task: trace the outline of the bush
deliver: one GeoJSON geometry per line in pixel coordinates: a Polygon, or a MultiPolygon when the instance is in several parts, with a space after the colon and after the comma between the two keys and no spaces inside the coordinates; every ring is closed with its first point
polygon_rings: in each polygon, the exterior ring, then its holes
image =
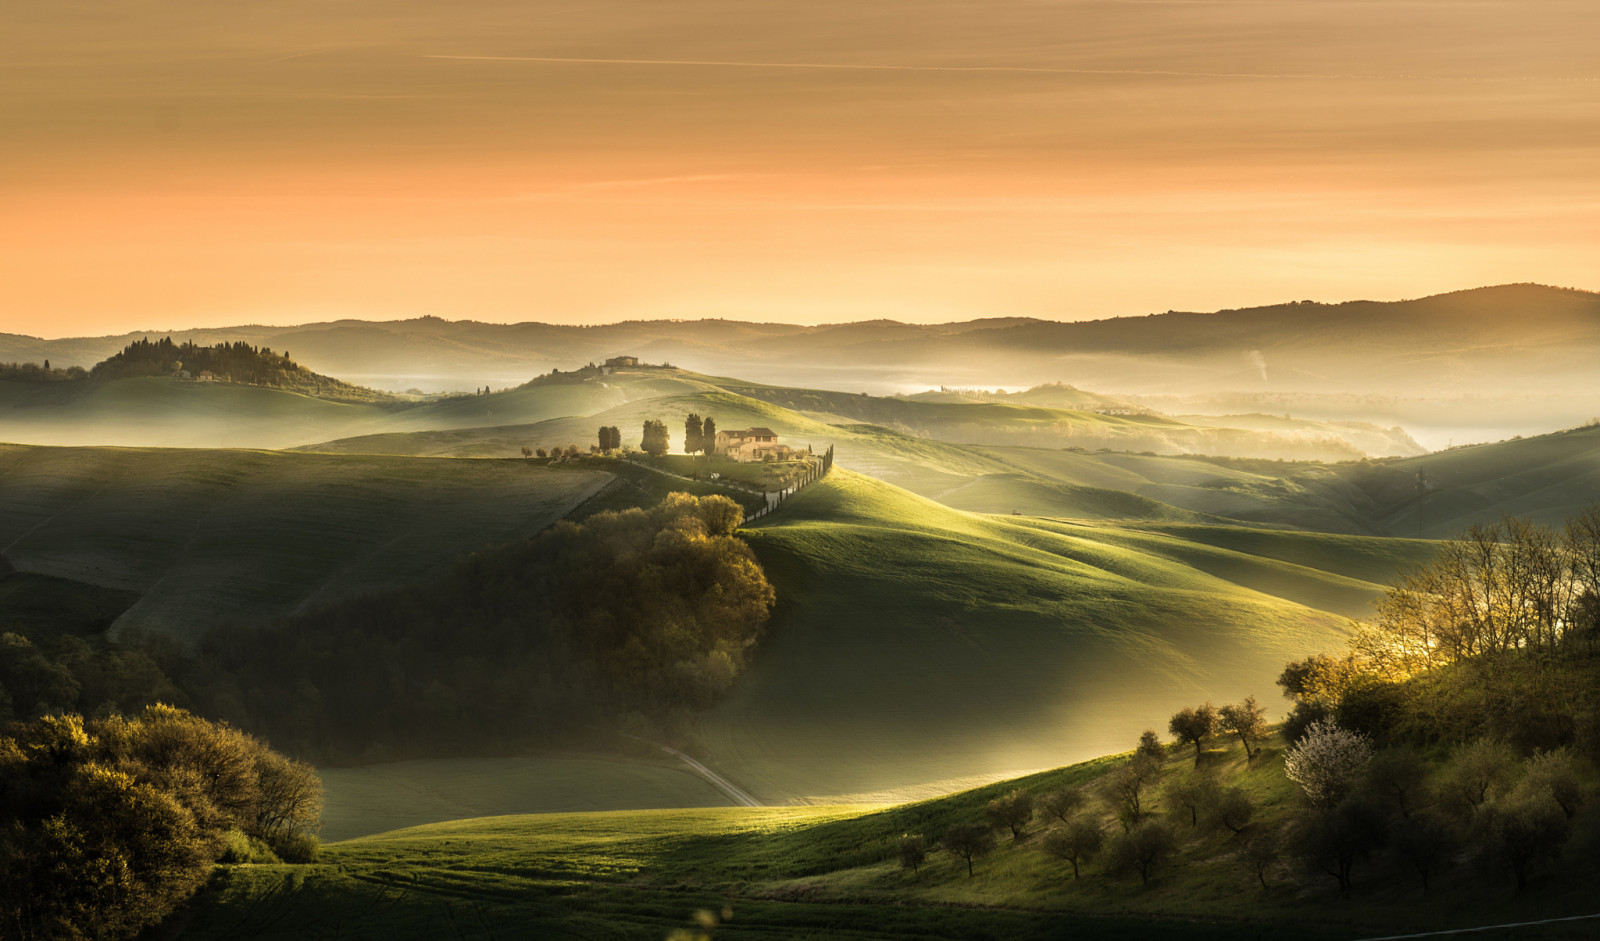
{"type": "Polygon", "coordinates": [[[314,862],[320,848],[320,840],[315,834],[304,832],[291,832],[272,837],[269,841],[270,848],[286,863],[297,864],[308,864],[314,862]]]}
{"type": "Polygon", "coordinates": [[[250,836],[237,828],[231,828],[223,836],[223,850],[216,860],[220,864],[273,864],[282,862],[279,856],[264,842],[258,838],[250,836]]]}

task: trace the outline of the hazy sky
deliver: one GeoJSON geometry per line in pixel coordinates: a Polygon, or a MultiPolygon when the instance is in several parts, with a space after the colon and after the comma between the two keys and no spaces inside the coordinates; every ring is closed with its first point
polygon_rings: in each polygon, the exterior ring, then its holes
{"type": "Polygon", "coordinates": [[[1311,299],[1396,298],[1512,280],[1595,288],[1600,245],[1600,4],[1584,1],[1147,0],[1143,2],[638,0],[125,0],[10,0],[0,36],[0,330],[51,336],[235,323],[420,316],[566,322],[709,316],[817,322],[883,317],[928,321],[1017,314],[1067,319],[1311,299]]]}

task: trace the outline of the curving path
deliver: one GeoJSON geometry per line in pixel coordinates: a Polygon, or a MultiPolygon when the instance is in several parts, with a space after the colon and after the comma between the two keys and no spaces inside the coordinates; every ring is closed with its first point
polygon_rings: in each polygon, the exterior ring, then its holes
{"type": "Polygon", "coordinates": [[[665,745],[656,744],[661,750],[678,758],[693,771],[729,796],[737,806],[748,807],[760,807],[764,805],[747,792],[693,758],[678,750],[665,745]]]}

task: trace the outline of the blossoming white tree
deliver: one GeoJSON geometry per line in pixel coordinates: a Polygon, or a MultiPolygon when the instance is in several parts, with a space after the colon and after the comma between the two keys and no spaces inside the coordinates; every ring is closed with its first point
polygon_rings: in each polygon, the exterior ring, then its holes
{"type": "Polygon", "coordinates": [[[1339,726],[1331,720],[1319,720],[1311,724],[1300,741],[1285,753],[1285,774],[1291,780],[1301,785],[1310,801],[1318,807],[1330,808],[1336,805],[1361,782],[1373,755],[1372,745],[1366,736],[1339,726]]]}

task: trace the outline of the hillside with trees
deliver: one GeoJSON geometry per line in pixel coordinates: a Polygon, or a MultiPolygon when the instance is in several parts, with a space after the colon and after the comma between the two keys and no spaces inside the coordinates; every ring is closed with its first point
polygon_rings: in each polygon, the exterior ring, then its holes
{"type": "Polygon", "coordinates": [[[692,712],[718,702],[749,661],[774,601],[773,591],[749,547],[734,535],[745,510],[727,498],[673,493],[652,509],[601,512],[580,523],[562,521],[529,541],[482,550],[416,586],[313,610],[260,633],[220,633],[203,644],[190,691],[205,708],[309,756],[344,762],[522,746],[558,744],[597,725],[676,734],[692,712]]]}
{"type": "Polygon", "coordinates": [[[88,370],[88,378],[99,381],[150,376],[168,376],[198,380],[202,379],[283,389],[334,401],[356,403],[379,403],[396,401],[391,395],[362,388],[310,371],[292,360],[288,351],[276,352],[269,348],[238,341],[210,346],[200,346],[191,341],[177,344],[169,336],[156,340],[140,339],[88,370]]]}

